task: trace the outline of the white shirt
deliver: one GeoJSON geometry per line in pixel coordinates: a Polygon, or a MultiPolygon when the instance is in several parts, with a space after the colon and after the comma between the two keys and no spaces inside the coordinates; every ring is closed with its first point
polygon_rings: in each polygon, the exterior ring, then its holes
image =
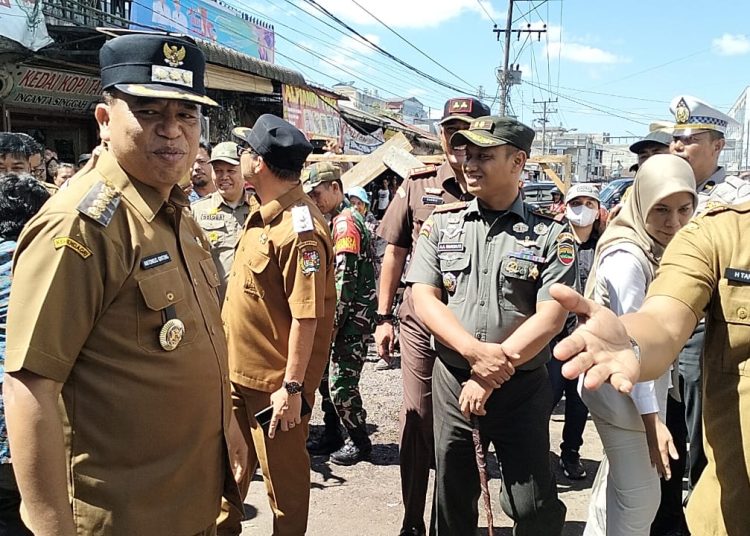
{"type": "Polygon", "coordinates": [[[388,189],[379,189],[378,192],[378,210],[385,210],[388,206],[390,198],[390,194],[388,189]]]}

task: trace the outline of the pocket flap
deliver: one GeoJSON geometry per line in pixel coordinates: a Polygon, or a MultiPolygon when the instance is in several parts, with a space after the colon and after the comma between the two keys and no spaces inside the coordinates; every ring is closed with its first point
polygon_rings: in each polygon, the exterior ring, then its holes
{"type": "Polygon", "coordinates": [[[220,280],[216,266],[212,258],[207,258],[199,262],[208,282],[211,287],[218,287],[220,284],[220,280]]]}
{"type": "Polygon", "coordinates": [[[206,231],[220,229],[225,227],[225,223],[224,219],[215,219],[199,219],[198,222],[201,228],[206,231]]]}
{"type": "Polygon", "coordinates": [[[248,261],[248,265],[250,269],[253,273],[259,274],[263,272],[270,261],[269,257],[258,251],[257,251],[250,255],[248,261]]]}
{"type": "Polygon", "coordinates": [[[503,276],[508,277],[525,280],[530,279],[536,279],[539,274],[538,267],[536,270],[536,277],[531,276],[537,265],[532,261],[508,257],[503,259],[501,266],[501,271],[503,276]]]}
{"type": "Polygon", "coordinates": [[[184,299],[184,286],[178,268],[173,268],[159,273],[154,274],[139,281],[138,285],[147,307],[152,310],[159,311],[184,299]]]}
{"type": "Polygon", "coordinates": [[[465,254],[461,254],[454,256],[455,254],[446,253],[439,256],[440,264],[440,268],[441,272],[452,272],[463,271],[467,269],[470,263],[470,256],[465,254]]]}
{"type": "Polygon", "coordinates": [[[727,323],[750,325],[750,286],[730,284],[725,280],[721,280],[718,289],[720,296],[719,302],[721,310],[721,314],[727,323]]]}

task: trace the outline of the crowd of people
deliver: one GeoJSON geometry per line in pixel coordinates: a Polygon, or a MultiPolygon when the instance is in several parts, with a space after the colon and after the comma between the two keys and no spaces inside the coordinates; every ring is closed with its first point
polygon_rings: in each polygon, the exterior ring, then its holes
{"type": "Polygon", "coordinates": [[[750,252],[739,239],[750,213],[750,183],[718,166],[729,117],[694,96],[676,96],[671,105],[675,123],[650,133],[630,148],[639,157],[634,185],[611,215],[602,209],[597,186],[583,182],[559,192],[546,210],[524,203],[519,186],[536,133],[514,118],[497,117],[477,98],[448,99],[439,128],[445,163],[416,169],[399,185],[383,179],[370,194],[361,186],[346,188],[332,160],[304,167],[313,147],[302,132],[276,115],[263,114],[249,127],[238,126],[214,147],[201,138],[200,107],[217,105],[204,92],[204,55],[194,44],[176,37],[131,34],[111,39],[100,51],[103,102],[94,110],[102,144],[74,165],[60,163],[29,135],[0,132],[0,350],[3,360],[0,409],[0,533],[14,535],[240,535],[244,496],[259,465],[265,483],[276,536],[306,534],[310,495],[310,455],[328,455],[331,463],[350,466],[371,458],[367,405],[358,388],[370,341],[385,362],[392,361],[398,333],[403,383],[399,455],[403,507],[402,536],[477,534],[481,481],[474,438],[494,447],[503,480],[500,503],[519,535],[561,535],[566,515],[549,461],[551,412],[565,397],[565,420],[559,461],[565,479],[586,478],[579,451],[590,412],[605,452],[594,481],[585,535],[743,535],[750,525],[750,457],[748,355],[750,340],[750,252]],[[317,391],[322,396],[323,434],[309,438],[309,420],[317,391]],[[184,47],[183,63],[164,68],[165,47],[184,47]],[[169,76],[154,83],[151,66],[167,69],[169,76]],[[687,521],[681,478],[688,471],[687,521]]]}

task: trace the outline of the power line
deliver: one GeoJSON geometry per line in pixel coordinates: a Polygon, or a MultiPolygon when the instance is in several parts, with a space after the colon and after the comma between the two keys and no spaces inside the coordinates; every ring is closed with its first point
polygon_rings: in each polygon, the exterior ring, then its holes
{"type": "MultiPolygon", "coordinates": [[[[528,11],[513,21],[513,24],[517,23],[518,21],[527,17],[530,13],[543,5],[549,1],[547,0],[542,0],[539,4],[535,5],[532,4],[532,8],[528,11]]],[[[538,15],[538,10],[537,13],[538,15]]],[[[541,20],[541,15],[540,18],[541,20]]]]}
{"type": "Polygon", "coordinates": [[[480,97],[473,91],[467,91],[466,89],[460,88],[439,79],[413,66],[382,48],[332,13],[322,6],[315,0],[303,0],[324,14],[374,48],[394,61],[404,66],[434,83],[451,90],[460,93],[466,93],[474,97],[480,97]]]}
{"type": "Polygon", "coordinates": [[[459,80],[465,83],[469,86],[472,86],[472,84],[438,62],[404,37],[375,15],[364,7],[356,0],[351,0],[353,3],[374,19],[404,42],[423,56],[442,69],[459,80]]]}
{"type": "Polygon", "coordinates": [[[495,26],[499,25],[497,23],[492,16],[485,7],[481,0],[476,0],[478,4],[482,10],[487,16],[495,26]]]}

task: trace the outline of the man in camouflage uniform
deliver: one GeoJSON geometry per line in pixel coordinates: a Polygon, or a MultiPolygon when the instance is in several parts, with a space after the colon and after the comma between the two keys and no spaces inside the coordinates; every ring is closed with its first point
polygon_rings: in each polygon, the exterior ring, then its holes
{"type": "Polygon", "coordinates": [[[372,446],[366,430],[366,412],[363,407],[359,387],[360,376],[367,352],[366,338],[373,332],[376,301],[374,265],[370,245],[372,238],[360,213],[352,207],[344,195],[339,169],[328,162],[312,165],[303,187],[322,212],[330,217],[334,247],[337,302],[331,358],[320,388],[325,426],[324,434],[319,440],[309,442],[308,449],[313,454],[331,454],[330,461],[340,465],[352,465],[370,456],[372,446]],[[342,421],[349,437],[344,444],[338,419],[342,421]]]}

